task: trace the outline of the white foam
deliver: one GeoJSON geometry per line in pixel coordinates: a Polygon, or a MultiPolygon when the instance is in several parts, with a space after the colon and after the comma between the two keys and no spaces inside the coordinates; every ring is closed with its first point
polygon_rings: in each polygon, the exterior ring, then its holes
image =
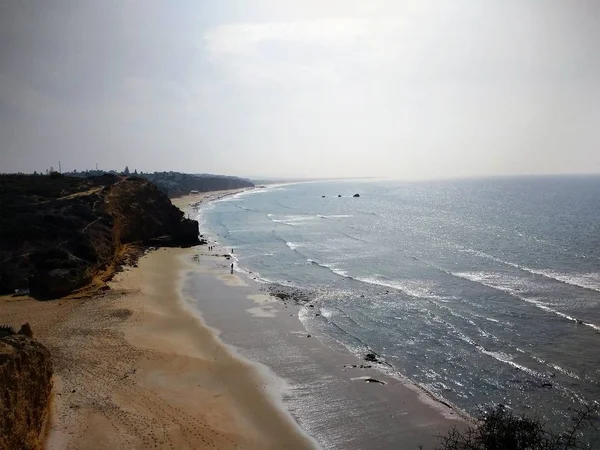
{"type": "Polygon", "coordinates": [[[285,244],[293,251],[294,251],[299,248],[303,246],[303,244],[302,243],[298,243],[286,241],[285,244]]]}
{"type": "Polygon", "coordinates": [[[536,269],[521,265],[495,257],[486,253],[471,249],[461,248],[461,251],[478,255],[478,256],[528,272],[532,274],[539,275],[557,281],[574,286],[592,290],[600,292],[600,273],[590,272],[592,273],[565,273],[550,269],[536,269]]]}
{"type": "Polygon", "coordinates": [[[536,274],[559,281],[563,283],[600,292],[600,273],[581,273],[571,274],[545,269],[530,269],[526,268],[524,269],[532,273],[536,274]]]}
{"type": "Polygon", "coordinates": [[[317,217],[324,219],[347,218],[350,218],[354,216],[352,215],[343,214],[339,214],[337,215],[317,215],[317,217]]]}
{"type": "Polygon", "coordinates": [[[539,298],[522,296],[522,292],[532,287],[540,288],[540,286],[536,286],[533,282],[520,278],[509,277],[504,274],[485,272],[457,272],[452,275],[471,281],[479,283],[485,286],[505,292],[510,295],[535,306],[538,308],[566,319],[589,327],[594,329],[600,331],[600,326],[595,324],[583,321],[553,308],[539,298]]]}
{"type": "Polygon", "coordinates": [[[408,279],[400,281],[398,280],[384,280],[380,278],[371,276],[373,277],[361,277],[355,278],[359,281],[370,284],[382,286],[401,291],[408,295],[416,298],[429,299],[435,299],[440,300],[450,298],[440,296],[432,292],[433,285],[427,281],[415,279],[408,279]]]}
{"type": "Polygon", "coordinates": [[[327,268],[336,274],[345,277],[349,277],[348,272],[342,269],[341,269],[333,264],[323,263],[316,263],[323,267],[327,268]]]}

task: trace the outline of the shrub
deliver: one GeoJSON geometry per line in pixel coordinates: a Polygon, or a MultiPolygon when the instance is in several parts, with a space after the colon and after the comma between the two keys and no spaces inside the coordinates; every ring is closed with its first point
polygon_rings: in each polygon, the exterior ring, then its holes
{"type": "Polygon", "coordinates": [[[545,423],[535,418],[516,415],[504,407],[499,407],[483,415],[479,420],[477,426],[470,427],[465,431],[454,428],[444,436],[440,436],[441,446],[436,450],[568,450],[593,448],[584,442],[583,433],[586,429],[592,428],[597,430],[594,421],[598,419],[598,406],[574,411],[571,424],[564,433],[556,433],[549,429],[545,423]]]}

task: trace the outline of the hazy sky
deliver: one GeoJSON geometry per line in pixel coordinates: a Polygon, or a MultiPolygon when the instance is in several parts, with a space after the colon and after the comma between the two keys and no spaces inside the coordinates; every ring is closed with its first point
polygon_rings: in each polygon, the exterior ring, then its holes
{"type": "Polygon", "coordinates": [[[403,178],[440,177],[498,174],[600,172],[600,2],[571,0],[411,0],[236,0],[36,0],[0,0],[0,171],[41,171],[60,160],[64,170],[99,167],[222,173],[249,176],[379,176],[403,178]]]}

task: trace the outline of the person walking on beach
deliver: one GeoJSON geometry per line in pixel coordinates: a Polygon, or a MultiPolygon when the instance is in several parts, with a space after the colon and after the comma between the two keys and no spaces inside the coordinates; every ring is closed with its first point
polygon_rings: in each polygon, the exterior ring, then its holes
{"type": "Polygon", "coordinates": [[[234,266],[233,262],[231,265],[231,274],[233,274],[234,266]]]}

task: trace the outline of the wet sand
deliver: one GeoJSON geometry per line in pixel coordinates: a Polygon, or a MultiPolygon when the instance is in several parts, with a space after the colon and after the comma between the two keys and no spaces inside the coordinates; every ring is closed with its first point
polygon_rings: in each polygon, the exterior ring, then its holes
{"type": "Polygon", "coordinates": [[[215,328],[221,339],[246,358],[267,365],[280,377],[288,381],[284,394],[284,406],[291,412],[302,428],[318,440],[323,447],[329,449],[418,449],[420,444],[431,450],[439,441],[437,437],[455,426],[462,427],[465,423],[456,411],[434,400],[408,381],[387,375],[376,369],[374,364],[358,358],[325,336],[309,334],[298,318],[299,307],[289,301],[285,303],[266,294],[263,286],[239,274],[229,275],[228,270],[230,261],[220,256],[224,250],[217,247],[212,253],[203,249],[197,249],[192,261],[193,268],[187,274],[183,289],[185,302],[190,312],[202,316],[206,323],[215,328]]]}

